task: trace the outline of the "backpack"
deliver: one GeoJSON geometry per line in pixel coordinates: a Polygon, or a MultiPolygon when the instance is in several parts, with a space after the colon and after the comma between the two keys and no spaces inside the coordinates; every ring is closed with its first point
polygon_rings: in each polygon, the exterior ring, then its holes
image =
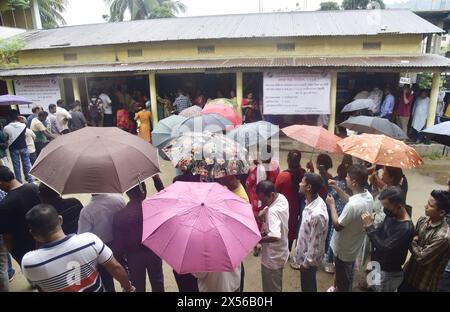
{"type": "Polygon", "coordinates": [[[89,114],[92,119],[99,119],[103,109],[103,104],[102,100],[98,97],[95,97],[91,98],[88,108],[89,114]]]}

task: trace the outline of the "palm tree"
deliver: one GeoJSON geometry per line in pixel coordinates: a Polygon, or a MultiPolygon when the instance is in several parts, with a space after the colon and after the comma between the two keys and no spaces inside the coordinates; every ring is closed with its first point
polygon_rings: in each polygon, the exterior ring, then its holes
{"type": "Polygon", "coordinates": [[[131,20],[138,20],[156,18],[174,17],[177,14],[186,11],[186,6],[179,1],[165,0],[104,0],[110,7],[110,15],[109,20],[110,22],[123,21],[125,12],[129,11],[131,16],[131,20]]]}
{"type": "Polygon", "coordinates": [[[61,13],[66,10],[67,0],[37,0],[38,5],[41,19],[43,28],[47,29],[52,28],[56,28],[61,24],[65,26],[66,22],[61,13]]]}

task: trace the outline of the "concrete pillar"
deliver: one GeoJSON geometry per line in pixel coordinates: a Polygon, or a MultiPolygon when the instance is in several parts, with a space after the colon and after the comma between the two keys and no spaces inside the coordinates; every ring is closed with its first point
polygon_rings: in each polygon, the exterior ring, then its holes
{"type": "Polygon", "coordinates": [[[236,97],[238,114],[242,117],[242,108],[241,108],[243,97],[243,73],[241,72],[237,72],[236,75],[236,97]]]}
{"type": "Polygon", "coordinates": [[[153,127],[154,129],[158,122],[157,97],[156,80],[156,74],[157,73],[153,72],[149,74],[150,95],[151,108],[152,120],[153,127]]]}
{"type": "Polygon", "coordinates": [[[15,94],[14,90],[13,81],[12,79],[7,79],[6,82],[7,86],[7,90],[8,94],[13,95],[15,94]]]}
{"type": "Polygon", "coordinates": [[[436,112],[437,108],[437,105],[439,90],[441,82],[441,76],[440,72],[434,72],[433,75],[432,83],[432,87],[430,97],[430,102],[427,121],[426,128],[428,128],[434,125],[436,112]]]}
{"type": "Polygon", "coordinates": [[[331,72],[331,81],[330,102],[330,114],[328,126],[328,131],[334,134],[335,133],[336,117],[336,109],[337,89],[337,72],[331,72]]]}
{"type": "MultiPolygon", "coordinates": [[[[59,78],[58,80],[60,91],[60,99],[64,100],[64,102],[66,102],[66,98],[65,89],[64,80],[63,78],[59,78]]],[[[55,102],[54,104],[56,104],[55,102]]]]}
{"type": "Polygon", "coordinates": [[[79,89],[78,78],[72,78],[73,93],[74,97],[74,101],[81,101],[80,93],[79,89]]]}

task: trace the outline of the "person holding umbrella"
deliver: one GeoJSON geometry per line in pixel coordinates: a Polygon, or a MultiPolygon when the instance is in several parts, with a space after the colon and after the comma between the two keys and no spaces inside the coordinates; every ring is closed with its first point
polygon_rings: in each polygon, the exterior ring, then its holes
{"type": "Polygon", "coordinates": [[[131,282],[135,285],[137,292],[146,292],[146,273],[147,271],[153,292],[164,292],[164,279],[162,265],[162,260],[150,249],[142,245],[142,229],[143,225],[142,204],[147,195],[147,191],[145,183],[141,183],[126,193],[130,200],[125,207],[114,215],[113,224],[113,233],[115,240],[115,250],[117,258],[122,263],[126,262],[129,270],[131,282]]]}

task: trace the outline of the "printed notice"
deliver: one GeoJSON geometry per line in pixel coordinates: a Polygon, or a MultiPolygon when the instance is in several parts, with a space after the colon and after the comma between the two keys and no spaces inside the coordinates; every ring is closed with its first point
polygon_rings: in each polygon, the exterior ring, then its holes
{"type": "Polygon", "coordinates": [[[305,115],[310,114],[315,115],[330,114],[330,101],[331,75],[328,73],[293,73],[271,72],[266,72],[264,75],[264,115],[305,115]]]}
{"type": "Polygon", "coordinates": [[[16,95],[22,96],[33,102],[33,104],[25,105],[19,105],[19,112],[22,114],[31,114],[32,107],[38,105],[43,107],[45,111],[48,111],[49,104],[56,104],[56,101],[61,98],[60,92],[59,83],[58,79],[54,78],[39,78],[37,79],[25,79],[15,80],[14,83],[15,91],[16,95]]]}

